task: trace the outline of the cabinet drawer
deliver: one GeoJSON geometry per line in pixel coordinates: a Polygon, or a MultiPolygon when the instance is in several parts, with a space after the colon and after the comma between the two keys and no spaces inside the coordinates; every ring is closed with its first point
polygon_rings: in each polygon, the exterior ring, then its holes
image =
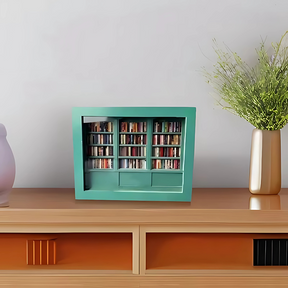
{"type": "Polygon", "coordinates": [[[260,239],[283,239],[285,245],[280,250],[280,245],[273,246],[278,248],[277,252],[270,249],[270,256],[275,257],[275,264],[285,266],[287,270],[288,258],[288,239],[288,234],[267,234],[215,233],[153,233],[147,232],[146,237],[146,271],[148,272],[157,270],[178,271],[198,269],[234,270],[253,269],[257,261],[252,261],[256,254],[259,259],[255,259],[261,264],[261,259],[266,257],[266,250],[268,251],[268,244],[266,249],[262,249],[257,247],[257,251],[253,251],[253,241],[260,239]],[[285,246],[287,243],[287,249],[285,246]],[[280,255],[274,255],[275,253],[280,255]]]}
{"type": "Polygon", "coordinates": [[[75,233],[43,234],[0,234],[0,270],[23,269],[75,269],[108,270],[132,270],[132,233],[126,233],[75,233]]]}

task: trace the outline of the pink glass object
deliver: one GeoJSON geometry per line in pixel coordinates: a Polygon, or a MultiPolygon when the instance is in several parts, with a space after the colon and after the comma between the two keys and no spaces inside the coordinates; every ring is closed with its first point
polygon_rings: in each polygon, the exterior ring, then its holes
{"type": "Polygon", "coordinates": [[[7,133],[6,129],[4,125],[0,123],[0,207],[5,207],[9,206],[9,195],[12,189],[14,183],[16,170],[15,167],[15,160],[11,149],[6,139],[7,133]]]}

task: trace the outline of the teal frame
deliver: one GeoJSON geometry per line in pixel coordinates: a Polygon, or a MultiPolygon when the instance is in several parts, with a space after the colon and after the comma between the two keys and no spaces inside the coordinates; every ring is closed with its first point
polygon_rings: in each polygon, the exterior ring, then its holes
{"type": "MultiPolygon", "coordinates": [[[[195,107],[73,107],[72,112],[73,145],[74,161],[75,198],[79,200],[114,200],[137,201],[175,201],[190,202],[192,195],[192,188],[194,160],[196,109],[195,107]],[[98,117],[127,118],[140,117],[145,118],[170,118],[172,117],[183,118],[185,122],[184,131],[182,129],[181,149],[182,181],[182,185],[178,190],[173,187],[160,187],[148,189],[144,187],[136,187],[128,190],[123,187],[116,190],[96,189],[85,189],[84,180],[84,175],[88,173],[98,173],[97,171],[91,172],[85,171],[84,167],[83,134],[83,117],[98,117]]],[[[169,174],[178,170],[160,170],[158,171],[153,170],[153,175],[160,172],[167,173],[167,179],[169,183],[169,174]]],[[[147,166],[147,171],[138,169],[129,172],[136,172],[143,173],[150,172],[152,177],[151,167],[147,166]]],[[[151,153],[152,148],[148,148],[148,138],[151,140],[153,138],[147,136],[147,152],[151,153]]],[[[118,138],[118,130],[114,129],[114,140],[118,138]]],[[[114,141],[114,157],[117,157],[118,149],[115,150],[116,143],[114,141]]],[[[113,171],[119,172],[119,169],[115,169],[116,161],[118,166],[119,162],[114,160],[114,166],[113,171]]],[[[147,163],[151,158],[147,156],[147,163]]],[[[147,125],[150,120],[147,119],[147,125]]],[[[112,171],[106,172],[111,173],[112,171]]]]}

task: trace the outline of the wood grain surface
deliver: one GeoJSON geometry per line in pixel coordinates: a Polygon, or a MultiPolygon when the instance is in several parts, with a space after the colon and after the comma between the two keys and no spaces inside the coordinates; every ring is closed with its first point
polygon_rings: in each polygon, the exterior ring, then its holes
{"type": "MultiPolygon", "coordinates": [[[[193,189],[191,203],[169,202],[88,201],[84,200],[75,200],[74,189],[48,188],[14,188],[11,194],[9,208],[0,208],[0,233],[95,233],[128,232],[132,233],[133,243],[133,266],[132,271],[121,270],[117,271],[113,270],[45,270],[0,270],[0,287],[135,287],[159,288],[184,287],[274,287],[288,287],[288,276],[287,269],[275,267],[255,269],[247,269],[247,263],[240,269],[222,269],[182,270],[195,267],[182,265],[185,254],[178,255],[174,260],[178,257],[181,265],[172,262],[167,266],[158,255],[153,261],[148,263],[152,269],[146,270],[146,233],[288,233],[288,189],[284,189],[275,197],[251,195],[248,189],[223,189],[219,188],[203,189],[193,189]],[[142,275],[136,275],[139,271],[139,262],[142,275]]],[[[180,246],[182,242],[192,243],[189,237],[184,239],[180,238],[166,242],[170,254],[174,257],[172,247],[175,243],[180,246]]],[[[158,239],[148,238],[148,244],[154,243],[161,247],[161,235],[158,239]]],[[[150,252],[150,256],[156,253],[153,248],[150,252]]],[[[188,254],[189,260],[193,256],[188,254]]]]}
{"type": "Polygon", "coordinates": [[[92,287],[115,288],[175,288],[173,287],[182,288],[202,288],[227,287],[240,288],[244,287],[263,288],[288,287],[288,277],[268,276],[255,277],[251,276],[246,277],[236,276],[211,276],[208,275],[191,277],[187,276],[131,276],[102,276],[100,277],[96,274],[77,274],[71,275],[67,274],[35,275],[27,275],[19,273],[14,273],[12,274],[3,274],[0,278],[0,287],[39,287],[43,288],[58,287],[75,287],[88,288],[92,287]]]}
{"type": "Polygon", "coordinates": [[[252,210],[249,208],[251,197],[255,200],[255,196],[251,194],[247,189],[222,189],[218,188],[204,189],[193,189],[192,198],[191,203],[168,202],[139,202],[117,201],[96,201],[74,200],[74,189],[26,188],[17,188],[12,191],[10,199],[10,207],[0,209],[1,229],[6,225],[29,224],[34,224],[41,223],[41,225],[55,224],[59,225],[64,224],[83,225],[96,224],[143,224],[192,224],[209,225],[212,223],[219,225],[251,225],[256,224],[271,227],[276,227],[282,233],[288,226],[288,189],[282,189],[279,195],[272,195],[278,197],[280,209],[273,207],[269,210],[267,207],[267,201],[274,202],[275,198],[262,198],[268,195],[258,196],[258,202],[265,202],[265,210],[252,210]]]}

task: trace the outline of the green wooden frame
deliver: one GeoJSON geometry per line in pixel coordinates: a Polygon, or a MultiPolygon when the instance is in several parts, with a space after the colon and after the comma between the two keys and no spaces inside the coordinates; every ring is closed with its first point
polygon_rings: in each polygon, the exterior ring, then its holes
{"type": "Polygon", "coordinates": [[[140,201],[180,201],[187,202],[191,201],[194,158],[195,134],[196,107],[74,107],[72,113],[74,160],[75,194],[75,199],[98,200],[117,200],[140,201]],[[109,171],[98,171],[85,169],[85,161],[83,145],[83,133],[85,133],[83,126],[83,117],[104,117],[115,118],[114,140],[113,144],[114,150],[114,167],[109,171]],[[151,144],[153,132],[152,121],[156,118],[170,118],[172,117],[183,119],[183,127],[181,145],[181,161],[182,169],[178,170],[171,170],[159,169],[158,171],[151,169],[152,148],[151,144]],[[118,169],[118,153],[119,135],[118,118],[136,118],[138,117],[147,118],[147,148],[146,169],[123,170],[118,169]],[[85,188],[85,179],[89,179],[92,188],[85,188]],[[173,185],[174,179],[177,183],[181,177],[181,186],[173,185]],[[165,180],[166,186],[152,186],[156,183],[163,183],[165,180]],[[108,180],[97,187],[97,180],[108,180]],[[143,183],[143,185],[137,185],[137,183],[143,183]]]}

